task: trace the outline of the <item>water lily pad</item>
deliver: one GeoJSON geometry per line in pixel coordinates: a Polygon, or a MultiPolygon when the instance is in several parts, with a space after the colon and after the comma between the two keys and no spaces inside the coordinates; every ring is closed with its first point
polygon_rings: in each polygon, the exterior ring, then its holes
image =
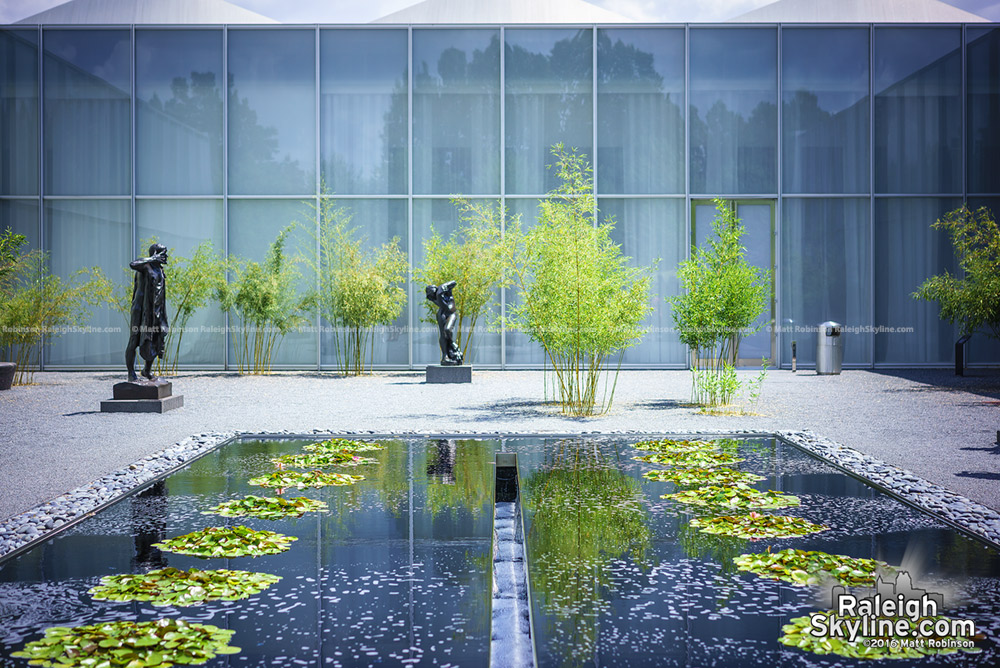
{"type": "Polygon", "coordinates": [[[379,462],[375,458],[359,456],[347,451],[319,453],[307,453],[289,454],[271,459],[272,463],[280,467],[287,467],[307,469],[315,469],[336,466],[348,467],[366,464],[373,464],[379,462]]]}
{"type": "Polygon", "coordinates": [[[11,653],[14,657],[28,659],[30,664],[48,667],[80,666],[142,668],[160,666],[203,664],[221,654],[236,654],[240,648],[227,645],[235,631],[177,619],[161,619],[147,622],[119,621],[70,628],[54,627],[47,629],[43,639],[27,643],[23,650],[11,653]]]}
{"type": "Polygon", "coordinates": [[[680,486],[752,484],[766,479],[765,477],[728,468],[687,468],[650,471],[643,476],[651,480],[670,482],[680,486]]]}
{"type": "Polygon", "coordinates": [[[825,584],[832,581],[847,586],[874,586],[876,577],[880,574],[889,580],[895,576],[896,570],[885,562],[864,558],[857,558],[818,551],[807,551],[792,549],[786,549],[775,553],[745,554],[735,558],[734,561],[740,570],[752,572],[762,577],[781,580],[799,585],[825,584]]]}
{"type": "MultiPolygon", "coordinates": [[[[916,633],[912,637],[881,639],[885,642],[872,643],[873,638],[859,636],[853,641],[836,637],[816,636],[812,634],[812,617],[819,617],[819,623],[827,627],[828,620],[837,621],[837,615],[832,611],[824,611],[793,619],[783,627],[784,634],[778,639],[781,644],[822,655],[833,654],[849,658],[866,659],[900,659],[909,658],[918,659],[937,654],[951,654],[961,651],[969,653],[978,653],[982,650],[974,646],[968,647],[931,647],[916,640],[916,633]]],[[[935,637],[935,642],[957,643],[971,639],[958,636],[935,637]]],[[[916,631],[919,622],[906,618],[898,618],[905,620],[912,632],[916,631]]],[[[942,617],[930,617],[922,619],[936,620],[948,618],[942,617]]],[[[842,620],[858,619],[846,617],[842,620]]]]}
{"type": "Polygon", "coordinates": [[[143,574],[129,574],[106,576],[101,579],[101,584],[92,588],[89,593],[97,600],[126,601],[144,601],[156,606],[188,606],[215,600],[240,600],[261,592],[282,578],[274,575],[235,570],[201,570],[193,568],[187,571],[168,567],[143,574]]]}
{"type": "Polygon", "coordinates": [[[365,478],[361,476],[333,472],[327,473],[316,470],[307,472],[289,471],[282,470],[263,476],[252,478],[247,483],[251,485],[278,488],[287,488],[294,487],[300,489],[309,487],[318,488],[328,486],[334,486],[351,485],[365,478]]]}
{"type": "Polygon", "coordinates": [[[324,502],[304,497],[289,499],[281,497],[262,497],[249,495],[241,499],[231,500],[219,504],[201,514],[215,514],[230,517],[250,516],[255,518],[271,520],[300,517],[307,512],[324,512],[328,510],[328,505],[324,502]]]}
{"type": "Polygon", "coordinates": [[[204,558],[255,556],[274,554],[289,550],[291,542],[298,539],[293,536],[289,536],[266,530],[254,530],[244,526],[230,527],[211,527],[153,544],[163,551],[192,555],[204,558]]]}
{"type": "Polygon", "coordinates": [[[334,438],[304,446],[303,450],[316,453],[345,452],[358,452],[384,450],[383,446],[377,443],[363,441],[338,438],[334,438]]]}
{"type": "Polygon", "coordinates": [[[690,440],[668,439],[661,439],[636,442],[631,446],[637,449],[665,453],[707,451],[713,451],[719,448],[720,441],[706,440],[690,440]]]}
{"type": "Polygon", "coordinates": [[[634,457],[634,460],[674,467],[689,468],[712,468],[722,466],[728,466],[744,460],[728,453],[707,451],[692,451],[690,452],[659,452],[648,455],[634,457]]]}
{"type": "Polygon", "coordinates": [[[807,535],[825,530],[830,527],[819,525],[797,517],[752,513],[748,515],[738,516],[726,516],[706,518],[693,518],[689,524],[706,533],[753,539],[760,538],[780,538],[807,535]]]}
{"type": "Polygon", "coordinates": [[[732,508],[774,509],[800,505],[799,497],[783,494],[773,490],[761,491],[742,484],[728,486],[721,486],[715,485],[663,495],[660,498],[676,500],[681,503],[704,506],[732,508]]]}

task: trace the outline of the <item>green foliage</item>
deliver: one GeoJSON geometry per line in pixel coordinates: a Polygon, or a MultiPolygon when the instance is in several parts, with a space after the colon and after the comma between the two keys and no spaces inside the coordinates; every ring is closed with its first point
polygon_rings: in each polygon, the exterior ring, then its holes
{"type": "Polygon", "coordinates": [[[691,526],[699,529],[705,533],[752,539],[765,538],[783,538],[807,535],[825,530],[830,527],[815,524],[798,517],[763,514],[752,512],[748,515],[740,516],[726,516],[707,518],[695,518],[690,521],[691,526]]]}
{"type": "Polygon", "coordinates": [[[277,488],[281,489],[293,487],[300,489],[311,487],[318,488],[329,486],[336,486],[351,485],[365,478],[364,477],[339,473],[326,473],[319,471],[299,472],[281,470],[268,475],[253,478],[248,481],[249,485],[277,488]]]}
{"type": "Polygon", "coordinates": [[[596,207],[591,170],[584,157],[558,144],[552,150],[561,184],[540,205],[538,224],[523,236],[515,227],[508,249],[513,278],[520,291],[520,302],[510,307],[509,325],[524,332],[541,345],[554,372],[561,408],[564,413],[581,416],[610,408],[614,390],[598,403],[600,382],[610,360],[617,358],[619,364],[626,349],[637,344],[645,332],[640,325],[651,309],[648,303],[651,272],[650,268],[634,268],[611,238],[614,222],[594,223],[596,207]]]}
{"type": "Polygon", "coordinates": [[[156,606],[189,606],[217,600],[233,601],[247,598],[262,591],[280,580],[281,576],[243,571],[222,569],[206,571],[193,568],[185,571],[169,567],[142,574],[127,574],[101,577],[100,585],[93,587],[89,592],[96,600],[127,601],[144,601],[156,606]]]}
{"type": "Polygon", "coordinates": [[[341,466],[346,467],[377,463],[376,459],[369,457],[361,457],[345,451],[326,453],[309,453],[287,454],[270,460],[280,468],[286,466],[294,468],[311,469],[324,468],[334,466],[341,466]]]}
{"type": "Polygon", "coordinates": [[[751,572],[765,578],[776,579],[798,585],[825,585],[832,582],[846,586],[875,586],[876,577],[880,574],[889,579],[895,577],[896,570],[883,561],[838,555],[817,551],[807,551],[792,549],[786,549],[773,553],[745,554],[735,558],[734,562],[740,570],[751,572]]]}
{"type": "MultiPolygon", "coordinates": [[[[458,317],[455,332],[457,345],[461,348],[465,362],[471,364],[472,342],[480,317],[490,312],[495,304],[497,289],[506,285],[505,262],[513,251],[507,247],[515,237],[503,235],[508,212],[502,203],[474,203],[462,198],[455,198],[451,200],[459,210],[459,227],[445,240],[432,226],[430,238],[424,241],[424,264],[415,269],[415,280],[421,290],[427,285],[440,285],[452,280],[458,283],[453,291],[458,317]]],[[[437,306],[425,299],[425,322],[436,323],[437,306]]],[[[520,228],[520,217],[511,223],[514,229],[520,228]]]]}
{"type": "Polygon", "coordinates": [[[692,451],[688,452],[660,452],[648,455],[634,457],[634,460],[674,467],[693,468],[712,468],[722,466],[728,466],[743,461],[743,459],[727,453],[704,451],[692,451]]]}
{"type": "Polygon", "coordinates": [[[21,247],[28,242],[24,235],[16,234],[8,227],[0,236],[0,297],[7,298],[13,288],[12,284],[15,277],[16,266],[21,255],[21,247]]]}
{"type": "Polygon", "coordinates": [[[298,539],[293,536],[289,536],[265,530],[254,530],[244,526],[234,527],[211,527],[153,544],[153,546],[165,551],[205,558],[259,556],[279,553],[288,550],[291,542],[298,539]]]}
{"type": "Polygon", "coordinates": [[[168,618],[145,622],[121,621],[74,627],[49,627],[43,639],[27,643],[24,650],[12,653],[13,657],[29,659],[29,664],[47,667],[86,666],[97,668],[110,668],[123,665],[127,668],[168,667],[175,664],[188,665],[203,664],[219,655],[239,653],[240,648],[227,645],[235,631],[209,625],[168,618]]]}
{"type": "Polygon", "coordinates": [[[988,208],[984,207],[972,212],[963,205],[935,222],[931,227],[948,231],[964,277],[951,276],[948,272],[928,278],[912,296],[916,298],[940,303],[940,317],[960,327],[962,335],[970,335],[980,330],[992,338],[1000,339],[1000,229],[988,208]]]}
{"type": "Polygon", "coordinates": [[[679,486],[725,485],[750,484],[764,480],[763,476],[742,472],[727,468],[690,468],[686,469],[662,470],[651,471],[644,474],[647,479],[666,482],[671,482],[679,486]]]}
{"type": "Polygon", "coordinates": [[[739,484],[725,486],[711,485],[691,490],[662,495],[661,498],[674,500],[686,504],[733,509],[775,509],[801,505],[798,497],[782,494],[773,490],[761,491],[750,487],[744,484],[739,484]]]}
{"type": "Polygon", "coordinates": [[[408,263],[405,251],[400,248],[400,239],[396,237],[376,249],[370,249],[357,227],[351,225],[352,213],[328,197],[322,197],[317,213],[319,222],[318,237],[313,252],[306,254],[307,262],[316,275],[316,288],[311,297],[320,314],[334,329],[334,350],[338,368],[344,375],[361,375],[370,370],[374,350],[376,326],[389,326],[399,317],[406,302],[406,292],[403,286],[408,274],[408,263]]]}
{"type": "Polygon", "coordinates": [[[385,448],[381,444],[363,441],[337,438],[327,439],[327,440],[303,446],[303,450],[320,454],[334,453],[339,452],[358,452],[383,450],[385,448]]]}
{"type": "Polygon", "coordinates": [[[684,293],[666,299],[672,308],[672,316],[681,341],[692,351],[694,376],[693,401],[714,406],[732,399],[738,389],[734,370],[727,370],[727,365],[736,365],[741,338],[760,329],[753,324],[769,307],[771,299],[771,272],[749,265],[741,239],[746,231],[732,207],[722,200],[716,199],[717,214],[712,224],[713,235],[708,238],[706,246],[692,248],[691,258],[680,263],[678,274],[684,293]]]}
{"type": "Polygon", "coordinates": [[[240,325],[233,335],[239,373],[270,373],[272,355],[275,347],[286,334],[305,323],[302,313],[308,302],[297,296],[296,285],[300,277],[298,268],[299,258],[287,257],[285,246],[292,227],[290,226],[282,230],[269,248],[263,264],[230,256],[227,266],[231,282],[219,284],[216,295],[221,307],[237,317],[240,325]]]}
{"type": "MultiPolygon", "coordinates": [[[[454,467],[452,480],[443,481],[433,476],[428,476],[428,484],[426,490],[426,506],[433,518],[446,512],[454,516],[463,509],[476,518],[485,511],[490,512],[492,508],[494,486],[491,472],[494,459],[493,451],[478,440],[454,440],[454,467]]],[[[429,471],[435,464],[440,464],[441,453],[437,445],[437,441],[429,441],[427,445],[427,466],[429,471]]]]}
{"type": "Polygon", "coordinates": [[[215,514],[228,517],[239,517],[248,516],[260,519],[272,520],[301,517],[305,512],[324,512],[328,511],[328,505],[324,502],[303,497],[288,499],[280,497],[261,497],[249,495],[243,498],[227,501],[219,504],[201,514],[215,514]]]}
{"type": "MultiPolygon", "coordinates": [[[[870,647],[871,638],[859,634],[855,641],[833,637],[815,637],[811,632],[813,617],[818,617],[822,620],[821,624],[825,626],[836,621],[838,617],[834,611],[825,611],[791,619],[789,624],[783,626],[783,634],[778,640],[781,644],[798,648],[821,655],[832,654],[850,658],[865,659],[920,659],[930,655],[958,653],[959,648],[953,647],[910,646],[910,644],[884,642],[870,647]]],[[[918,637],[918,622],[907,617],[887,618],[905,622],[908,627],[903,636],[908,639],[918,637]]],[[[970,639],[956,636],[934,638],[945,643],[970,639]]],[[[960,650],[969,653],[980,653],[982,649],[974,647],[964,648],[960,650]]],[[[949,618],[939,616],[920,618],[924,620],[943,620],[949,618]]],[[[858,622],[861,618],[843,617],[844,621],[858,622]]]]}

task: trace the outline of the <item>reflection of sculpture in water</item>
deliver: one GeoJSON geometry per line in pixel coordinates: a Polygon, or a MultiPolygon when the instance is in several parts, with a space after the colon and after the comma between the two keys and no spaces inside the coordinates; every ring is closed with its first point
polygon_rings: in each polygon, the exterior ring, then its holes
{"type": "Polygon", "coordinates": [[[167,248],[160,244],[153,244],[149,250],[150,256],[133,261],[130,266],[136,273],[134,280],[132,301],[130,315],[130,336],[125,353],[125,359],[130,381],[136,381],[137,377],[134,369],[136,348],[145,362],[142,374],[145,378],[152,380],[152,362],[158,357],[162,358],[164,354],[165,340],[169,329],[166,310],[166,278],[163,267],[168,261],[167,248]]]}
{"type": "Polygon", "coordinates": [[[436,441],[436,457],[428,456],[427,475],[431,482],[453,485],[456,480],[454,469],[456,458],[457,448],[454,440],[440,439],[436,441]]]}
{"type": "Polygon", "coordinates": [[[455,342],[455,329],[457,322],[457,314],[455,302],[452,291],[456,285],[456,281],[450,281],[439,286],[429,285],[425,288],[426,298],[439,306],[436,318],[439,330],[439,344],[442,352],[441,365],[461,365],[464,357],[455,342]]]}

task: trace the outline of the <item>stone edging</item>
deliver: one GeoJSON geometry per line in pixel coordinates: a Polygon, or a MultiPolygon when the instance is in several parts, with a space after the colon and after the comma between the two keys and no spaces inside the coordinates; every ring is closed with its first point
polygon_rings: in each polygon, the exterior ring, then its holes
{"type": "MultiPolygon", "coordinates": [[[[136,488],[157,478],[208,452],[234,436],[260,436],[255,432],[235,432],[207,432],[193,436],[110,474],[0,523],[0,557],[45,539],[67,524],[77,521],[126,495],[136,488]]],[[[1000,547],[1000,513],[887,463],[807,431],[778,431],[776,435],[860,477],[871,481],[914,505],[1000,547]]],[[[715,431],[676,431],[662,433],[679,436],[717,435],[766,436],[773,432],[737,430],[723,432],[715,431]]],[[[543,432],[528,434],[495,431],[491,432],[461,432],[471,437],[562,436],[543,432]]],[[[653,434],[635,431],[583,432],[566,436],[640,436],[653,434]]],[[[363,436],[377,433],[350,431],[334,432],[315,430],[310,435],[335,437],[349,435],[363,436]]],[[[410,437],[428,437],[427,432],[380,432],[391,436],[410,437]]],[[[265,435],[294,436],[304,432],[279,431],[265,435]]]]}

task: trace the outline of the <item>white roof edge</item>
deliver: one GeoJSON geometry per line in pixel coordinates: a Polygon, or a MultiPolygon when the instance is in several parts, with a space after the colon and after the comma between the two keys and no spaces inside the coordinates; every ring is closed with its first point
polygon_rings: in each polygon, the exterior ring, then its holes
{"type": "Polygon", "coordinates": [[[280,24],[278,21],[222,0],[70,0],[70,1],[16,21],[13,25],[125,25],[146,24],[155,25],[246,24],[250,25],[265,24],[280,24]]]}
{"type": "Polygon", "coordinates": [[[411,25],[443,25],[466,24],[472,25],[491,24],[537,24],[541,25],[556,24],[587,24],[602,23],[633,24],[637,21],[581,0],[493,0],[489,2],[477,2],[466,0],[424,0],[413,5],[375,19],[369,23],[411,25]]]}
{"type": "Polygon", "coordinates": [[[729,23],[968,23],[991,22],[987,19],[939,0],[777,0],[777,1],[728,20],[729,23]]]}

